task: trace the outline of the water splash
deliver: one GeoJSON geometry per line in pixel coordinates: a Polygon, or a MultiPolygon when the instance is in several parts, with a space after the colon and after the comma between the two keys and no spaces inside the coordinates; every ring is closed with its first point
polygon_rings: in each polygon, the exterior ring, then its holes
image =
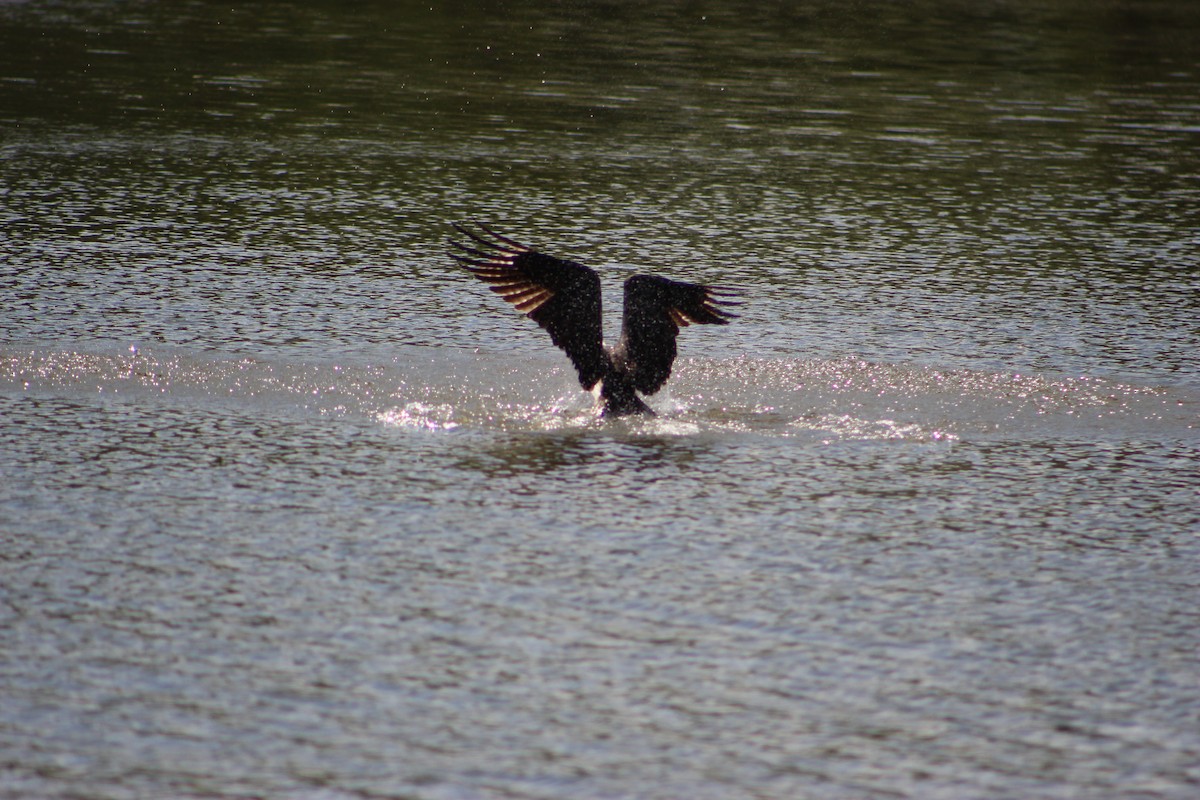
{"type": "Polygon", "coordinates": [[[360,415],[389,427],[442,432],[461,430],[524,432],[601,429],[632,436],[686,436],[706,433],[790,436],[809,431],[845,439],[938,442],[996,436],[1089,438],[1168,430],[1192,437],[1200,420],[1200,398],[1186,388],[1141,386],[1086,376],[1032,375],[875,363],[859,359],[682,359],[670,388],[650,399],[660,416],[649,419],[615,420],[598,418],[593,398],[579,389],[570,372],[555,360],[530,365],[528,357],[505,354],[478,354],[440,349],[431,357],[429,348],[400,348],[392,363],[365,363],[351,359],[301,362],[178,351],[156,351],[137,345],[107,352],[50,349],[0,350],[0,390],[23,394],[57,394],[134,401],[148,399],[226,407],[262,407],[328,415],[360,415]]]}
{"type": "Polygon", "coordinates": [[[460,427],[461,423],[455,420],[455,407],[449,404],[428,404],[421,402],[411,402],[402,407],[385,410],[377,415],[378,420],[385,425],[428,430],[453,430],[460,427]]]}
{"type": "Polygon", "coordinates": [[[953,442],[959,440],[959,435],[936,428],[932,428],[916,423],[902,423],[889,419],[870,420],[857,418],[851,415],[822,414],[813,417],[799,419],[791,423],[791,427],[803,430],[832,433],[840,438],[866,440],[897,440],[939,442],[953,442]]]}

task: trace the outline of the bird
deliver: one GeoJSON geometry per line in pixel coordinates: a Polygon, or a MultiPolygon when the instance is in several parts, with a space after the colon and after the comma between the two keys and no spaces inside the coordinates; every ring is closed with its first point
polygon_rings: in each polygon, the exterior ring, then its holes
{"type": "Polygon", "coordinates": [[[581,387],[592,392],[597,385],[601,417],[656,414],[638,395],[653,395],[668,381],[677,352],[676,339],[681,328],[693,324],[725,325],[739,316],[725,309],[741,305],[742,291],[730,287],[681,282],[650,274],[635,274],[624,281],[624,304],[621,334],[615,347],[604,346],[602,330],[601,283],[597,272],[583,264],[551,256],[499,234],[481,222],[474,222],[473,229],[456,222],[450,224],[465,240],[449,239],[451,257],[549,333],[553,343],[564,351],[576,369],[581,387]]]}

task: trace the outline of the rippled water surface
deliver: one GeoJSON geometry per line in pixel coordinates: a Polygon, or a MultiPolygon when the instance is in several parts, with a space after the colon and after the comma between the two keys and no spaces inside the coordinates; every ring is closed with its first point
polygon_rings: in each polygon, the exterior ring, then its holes
{"type": "Polygon", "coordinates": [[[1200,16],[1189,2],[716,5],[511,4],[447,10],[407,4],[64,3],[0,2],[0,797],[243,798],[1194,798],[1200,786],[1200,69],[1200,16]],[[650,399],[658,418],[603,421],[550,341],[446,257],[449,220],[483,219],[516,238],[600,270],[612,337],[622,280],[636,269],[742,287],[747,302],[733,326],[685,329],[672,382],[650,399]]]}

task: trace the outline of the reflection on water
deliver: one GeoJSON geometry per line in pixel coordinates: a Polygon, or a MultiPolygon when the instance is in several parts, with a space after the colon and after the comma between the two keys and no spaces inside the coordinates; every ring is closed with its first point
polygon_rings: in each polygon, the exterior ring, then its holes
{"type": "Polygon", "coordinates": [[[524,493],[537,494],[536,480],[571,473],[569,480],[591,483],[617,476],[648,486],[657,480],[668,480],[689,470],[694,465],[699,454],[708,452],[713,448],[704,438],[695,436],[699,429],[660,419],[631,423],[627,421],[618,426],[606,425],[594,429],[507,439],[483,450],[474,452],[456,464],[459,469],[479,472],[493,481],[520,477],[527,488],[524,493]],[[616,443],[611,439],[614,435],[621,438],[616,443]]]}
{"type": "Polygon", "coordinates": [[[0,794],[16,797],[765,797],[1172,797],[1196,795],[1196,704],[1200,251],[1200,20],[1190,2],[649,4],[161,4],[0,2],[0,653],[0,794]],[[614,310],[621,278],[640,268],[745,288],[744,315],[720,336],[689,328],[656,419],[604,421],[542,330],[502,308],[446,257],[447,222],[475,219],[598,269],[614,310]]]}

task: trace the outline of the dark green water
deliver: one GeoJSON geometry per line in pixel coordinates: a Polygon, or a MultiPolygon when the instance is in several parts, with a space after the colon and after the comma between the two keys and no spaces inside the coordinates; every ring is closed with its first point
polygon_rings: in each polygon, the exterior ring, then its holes
{"type": "Polygon", "coordinates": [[[1192,798],[1200,788],[1200,614],[1200,44],[1200,8],[1176,2],[484,5],[0,2],[0,797],[796,798],[1192,798]],[[732,327],[684,331],[677,368],[650,421],[601,422],[549,338],[456,268],[446,255],[449,220],[482,219],[520,240],[599,269],[613,333],[621,280],[636,269],[742,287],[748,303],[732,327]]]}

